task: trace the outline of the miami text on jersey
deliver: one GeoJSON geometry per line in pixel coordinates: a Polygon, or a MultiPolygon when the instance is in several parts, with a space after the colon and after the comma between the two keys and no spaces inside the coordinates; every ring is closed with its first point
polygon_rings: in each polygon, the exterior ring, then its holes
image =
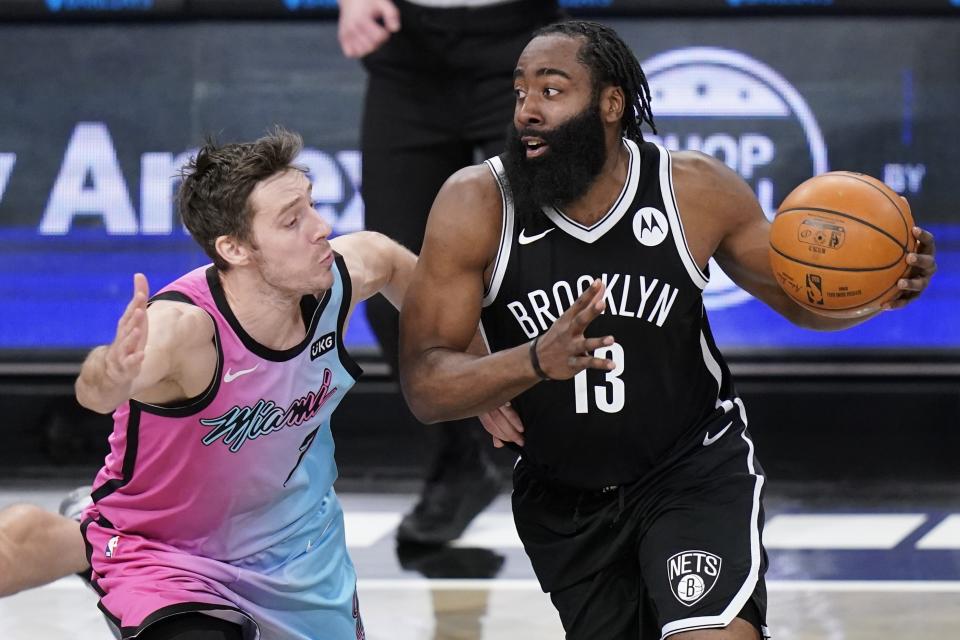
{"type": "Polygon", "coordinates": [[[253,406],[233,407],[219,417],[199,420],[202,425],[214,428],[202,439],[203,445],[209,445],[221,438],[231,451],[237,452],[245,442],[280,430],[287,426],[294,427],[306,422],[318,413],[321,408],[337,391],[337,387],[331,387],[333,373],[329,368],[324,371],[322,386],[315,392],[311,391],[303,396],[292,401],[289,407],[282,409],[273,402],[260,399],[253,406]]]}

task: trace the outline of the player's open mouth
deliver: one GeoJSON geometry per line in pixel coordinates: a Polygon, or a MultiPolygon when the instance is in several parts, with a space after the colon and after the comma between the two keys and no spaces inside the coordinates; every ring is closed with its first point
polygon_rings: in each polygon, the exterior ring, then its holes
{"type": "Polygon", "coordinates": [[[523,137],[521,141],[525,149],[527,158],[533,158],[541,156],[550,148],[542,139],[533,137],[523,137]]]}

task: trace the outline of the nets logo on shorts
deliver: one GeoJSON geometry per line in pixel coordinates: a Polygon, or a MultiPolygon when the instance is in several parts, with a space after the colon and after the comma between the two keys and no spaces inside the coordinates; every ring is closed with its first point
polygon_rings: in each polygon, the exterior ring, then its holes
{"type": "MultiPolygon", "coordinates": [[[[670,150],[695,150],[718,158],[739,174],[753,189],[767,217],[771,219],[778,205],[793,187],[810,177],[828,171],[827,149],[814,114],[798,90],[774,69],[760,61],[737,51],[711,47],[692,47],[670,50],[656,55],[642,62],[650,87],[659,135],[644,134],[645,139],[658,142],[670,150]]],[[[709,283],[704,292],[704,302],[708,310],[740,305],[751,299],[750,294],[741,290],[711,259],[709,283]]]]}
{"type": "Polygon", "coordinates": [[[668,559],[667,564],[669,580],[672,592],[682,605],[691,606],[701,600],[715,585],[720,573],[722,560],[719,556],[708,552],[693,550],[678,553],[668,559]]]}

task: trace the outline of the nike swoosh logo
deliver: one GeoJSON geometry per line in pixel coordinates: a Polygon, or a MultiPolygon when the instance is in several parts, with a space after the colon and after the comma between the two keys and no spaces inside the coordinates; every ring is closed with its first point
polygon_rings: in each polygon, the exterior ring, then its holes
{"type": "Polygon", "coordinates": [[[542,238],[555,229],[555,227],[547,230],[539,234],[531,236],[525,236],[525,229],[521,230],[518,240],[519,244],[526,245],[536,241],[542,238]]]}
{"type": "Polygon", "coordinates": [[[237,378],[247,374],[251,373],[259,367],[259,363],[250,369],[240,370],[236,372],[231,372],[229,368],[225,374],[223,379],[225,383],[229,383],[237,378]]]}
{"type": "Polygon", "coordinates": [[[724,434],[732,425],[732,420],[720,431],[715,435],[711,437],[709,433],[710,432],[706,433],[703,442],[703,446],[709,446],[711,445],[724,435],[724,434]]]}

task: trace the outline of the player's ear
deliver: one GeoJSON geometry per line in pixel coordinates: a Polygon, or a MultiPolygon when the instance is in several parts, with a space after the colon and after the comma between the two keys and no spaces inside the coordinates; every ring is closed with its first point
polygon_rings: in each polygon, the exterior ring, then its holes
{"type": "Polygon", "coordinates": [[[232,266],[240,266],[249,263],[250,259],[250,247],[233,236],[229,235],[223,235],[216,238],[214,246],[220,257],[232,266]]]}
{"type": "Polygon", "coordinates": [[[603,88],[600,94],[599,104],[601,117],[605,123],[615,124],[621,121],[624,111],[626,102],[623,90],[618,86],[611,85],[603,88]]]}

